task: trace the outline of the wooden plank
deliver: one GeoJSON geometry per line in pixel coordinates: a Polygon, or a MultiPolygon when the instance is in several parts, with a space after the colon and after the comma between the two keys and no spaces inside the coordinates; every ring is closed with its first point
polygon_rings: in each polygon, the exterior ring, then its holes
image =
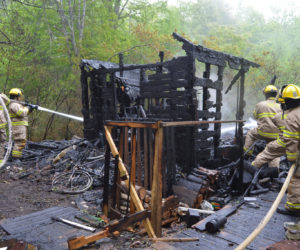
{"type": "Polygon", "coordinates": [[[194,84],[194,86],[200,86],[208,88],[210,88],[218,90],[222,90],[223,88],[223,82],[219,80],[215,81],[210,80],[212,79],[206,78],[200,78],[196,77],[194,84]]]}
{"type": "MultiPolygon", "coordinates": [[[[124,165],[122,158],[120,156],[119,161],[119,169],[121,174],[121,178],[124,174],[124,178],[126,176],[125,184],[126,184],[128,188],[130,184],[130,193],[131,197],[133,200],[137,211],[143,211],[144,209],[142,204],[139,198],[134,186],[130,183],[129,182],[129,176],[125,166],[124,165]]],[[[115,145],[110,132],[107,126],[104,126],[105,131],[105,135],[108,142],[109,143],[112,154],[114,157],[119,154],[119,153],[115,145]]],[[[143,223],[147,231],[149,237],[156,237],[149,219],[148,218],[143,221],[143,223]]]]}
{"type": "Polygon", "coordinates": [[[129,148],[128,141],[129,143],[128,136],[128,127],[125,127],[124,130],[124,163],[128,168],[129,169],[129,150],[128,146],[129,148]]]}
{"type": "Polygon", "coordinates": [[[142,177],[141,160],[141,129],[139,128],[137,128],[137,173],[138,185],[141,186],[142,186],[142,177]]]}
{"type": "Polygon", "coordinates": [[[221,118],[221,113],[219,112],[212,112],[207,110],[203,110],[199,111],[198,109],[197,114],[200,120],[202,117],[203,119],[214,118],[216,120],[220,120],[221,118]]]}
{"type": "Polygon", "coordinates": [[[155,137],[155,153],[154,157],[153,174],[152,191],[151,189],[152,194],[151,203],[151,220],[155,234],[159,237],[161,237],[162,209],[162,164],[163,142],[163,129],[159,127],[158,123],[158,129],[156,130],[155,137]]]}
{"type": "Polygon", "coordinates": [[[197,135],[195,136],[200,139],[204,139],[204,140],[214,136],[216,133],[215,131],[211,131],[207,130],[208,131],[198,131],[197,135]]]}
{"type": "Polygon", "coordinates": [[[186,79],[186,72],[184,71],[174,71],[170,73],[160,74],[158,74],[148,75],[148,79],[151,80],[159,80],[164,79],[162,80],[177,79],[186,79]]]}
{"type": "Polygon", "coordinates": [[[148,134],[149,150],[149,179],[150,189],[152,189],[152,185],[153,171],[153,166],[154,158],[153,160],[154,155],[153,148],[153,138],[152,129],[148,129],[148,134]]]}
{"type": "Polygon", "coordinates": [[[105,160],[104,177],[104,181],[103,198],[103,212],[107,217],[108,215],[108,206],[109,188],[109,177],[110,159],[110,148],[108,144],[106,145],[105,156],[105,160]]]}
{"type": "Polygon", "coordinates": [[[114,121],[106,121],[106,123],[104,123],[108,126],[128,127],[135,128],[151,128],[155,129],[157,128],[155,123],[151,122],[132,122],[114,121]]]}
{"type": "Polygon", "coordinates": [[[171,73],[166,73],[168,74],[162,73],[158,73],[156,74],[148,75],[148,79],[151,80],[159,80],[163,79],[166,80],[164,79],[168,80],[171,79],[171,73]]]}
{"type": "MultiPolygon", "coordinates": [[[[131,175],[130,177],[131,183],[135,188],[136,180],[136,129],[130,129],[132,130],[131,133],[132,137],[131,138],[131,175]]],[[[130,201],[130,213],[133,214],[134,212],[134,204],[132,198],[130,201]]]]}
{"type": "Polygon", "coordinates": [[[149,174],[149,170],[148,165],[149,167],[148,161],[149,157],[148,150],[148,136],[147,129],[145,128],[143,129],[144,137],[144,186],[148,191],[149,187],[149,177],[148,172],[149,174]]]}
{"type": "Polygon", "coordinates": [[[158,80],[156,81],[151,81],[144,83],[141,84],[141,90],[146,92],[151,91],[153,91],[153,89],[162,88],[162,89],[165,88],[165,90],[169,90],[172,88],[188,87],[187,86],[187,81],[185,80],[158,80]]]}
{"type": "Polygon", "coordinates": [[[152,92],[145,92],[141,93],[141,98],[175,98],[181,96],[187,97],[191,97],[192,95],[191,91],[179,91],[171,90],[167,92],[156,92],[156,91],[154,88],[152,92]]]}
{"type": "MultiPolygon", "coordinates": [[[[118,172],[116,184],[116,206],[119,210],[120,206],[120,200],[121,190],[120,188],[121,182],[119,169],[118,168],[118,172]]],[[[124,159],[124,132],[125,128],[121,127],[120,137],[119,148],[120,157],[123,159],[124,159]]]]}

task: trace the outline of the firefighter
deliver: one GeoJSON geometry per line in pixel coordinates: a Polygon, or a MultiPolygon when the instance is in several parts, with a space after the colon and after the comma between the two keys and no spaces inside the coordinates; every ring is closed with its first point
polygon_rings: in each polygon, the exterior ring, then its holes
{"type": "MultiPolygon", "coordinates": [[[[280,131],[279,130],[274,123],[272,119],[275,115],[281,111],[280,104],[276,103],[277,89],[274,85],[269,85],[264,88],[263,92],[265,96],[266,100],[262,101],[257,104],[253,113],[254,118],[256,119],[258,124],[257,128],[249,130],[246,136],[244,147],[244,151],[247,151],[256,140],[264,140],[268,142],[272,141],[276,139],[280,131]]],[[[252,155],[253,149],[248,152],[248,155],[252,155]]]]}
{"type": "MultiPolygon", "coordinates": [[[[5,153],[5,149],[6,135],[6,128],[7,124],[3,109],[3,107],[0,102],[0,165],[3,161],[3,158],[5,153]]],[[[0,99],[1,97],[5,105],[8,105],[10,102],[9,98],[3,93],[0,93],[0,99]]]]}
{"type": "Polygon", "coordinates": [[[283,100],[282,96],[282,92],[287,85],[284,85],[281,89],[278,97],[278,101],[280,104],[282,111],[276,114],[272,120],[273,122],[280,131],[276,140],[274,140],[268,143],[263,151],[257,155],[255,159],[251,164],[257,169],[261,167],[268,162],[270,168],[264,169],[261,173],[260,177],[268,177],[266,176],[274,177],[278,177],[279,172],[278,168],[280,164],[280,157],[285,154],[285,145],[283,141],[283,132],[285,128],[285,120],[290,110],[286,110],[284,98],[283,100]],[[275,166],[277,168],[271,168],[275,166]]]}
{"type": "Polygon", "coordinates": [[[286,148],[286,155],[288,160],[290,164],[296,163],[297,164],[295,172],[289,184],[288,188],[287,201],[284,208],[278,208],[277,212],[282,213],[294,215],[300,215],[300,170],[299,166],[300,134],[300,89],[298,86],[290,84],[283,91],[282,96],[285,100],[286,109],[289,111],[285,119],[285,127],[283,130],[283,143],[286,148]]]}
{"type": "Polygon", "coordinates": [[[9,112],[12,123],[12,133],[14,140],[14,145],[12,153],[12,158],[15,159],[21,159],[22,157],[22,151],[24,148],[26,144],[27,133],[28,121],[28,114],[36,107],[29,105],[27,108],[18,102],[24,99],[23,92],[21,89],[17,88],[12,88],[9,93],[11,101],[9,105],[9,112]]]}

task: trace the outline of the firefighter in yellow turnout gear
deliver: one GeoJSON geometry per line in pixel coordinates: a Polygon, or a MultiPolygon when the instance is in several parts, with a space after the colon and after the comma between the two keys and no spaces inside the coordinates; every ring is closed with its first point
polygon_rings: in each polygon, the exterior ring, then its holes
{"type": "Polygon", "coordinates": [[[22,151],[24,148],[26,144],[27,135],[28,119],[28,114],[32,111],[31,108],[25,107],[21,104],[17,102],[23,100],[23,92],[22,90],[17,88],[12,88],[9,93],[11,101],[9,105],[9,112],[12,123],[12,132],[14,141],[14,145],[12,153],[12,157],[15,158],[22,158],[22,151]]]}
{"type": "MultiPolygon", "coordinates": [[[[299,86],[294,85],[290,84],[282,91],[282,96],[285,100],[286,107],[289,111],[285,119],[285,127],[283,130],[283,144],[286,148],[286,155],[288,160],[291,164],[295,163],[298,165],[288,187],[287,201],[285,205],[285,209],[291,213],[294,214],[300,215],[300,170],[299,166],[300,136],[300,90],[299,86]]],[[[283,212],[280,210],[277,212],[283,212]]]]}
{"type": "MultiPolygon", "coordinates": [[[[267,100],[262,101],[257,104],[253,113],[254,118],[256,119],[258,124],[257,128],[249,130],[246,136],[244,147],[244,151],[247,151],[256,140],[264,140],[270,142],[277,139],[278,135],[280,131],[274,122],[274,117],[281,111],[280,104],[276,103],[277,89],[274,85],[269,85],[265,87],[263,92],[267,100]]],[[[275,159],[272,164],[274,166],[279,166],[280,159],[275,159]]],[[[251,150],[247,153],[250,155],[254,152],[251,150]]]]}
{"type": "MultiPolygon", "coordinates": [[[[7,122],[4,114],[3,107],[0,102],[0,165],[3,161],[3,158],[5,153],[5,149],[6,135],[6,130],[7,122]]],[[[2,98],[2,99],[6,106],[7,105],[11,102],[10,101],[9,99],[4,93],[0,93],[0,98],[2,98]]]]}
{"type": "MultiPolygon", "coordinates": [[[[284,140],[283,136],[283,132],[286,127],[285,123],[287,115],[289,112],[289,110],[286,110],[284,99],[282,97],[282,91],[285,87],[284,85],[281,90],[279,95],[278,100],[281,106],[282,111],[276,114],[272,120],[276,126],[280,131],[276,140],[274,140],[268,143],[263,151],[258,154],[255,159],[251,164],[253,166],[258,169],[262,167],[264,164],[268,163],[268,167],[278,167],[280,163],[280,157],[284,155],[286,150],[285,145],[283,141],[284,140]]],[[[268,176],[277,177],[279,173],[279,169],[277,168],[276,169],[272,168],[267,168],[261,173],[261,177],[268,176]]]]}

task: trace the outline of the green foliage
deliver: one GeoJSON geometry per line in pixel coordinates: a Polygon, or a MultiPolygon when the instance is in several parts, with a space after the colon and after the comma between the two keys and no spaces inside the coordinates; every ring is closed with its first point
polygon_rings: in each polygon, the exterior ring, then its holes
{"type": "MultiPolygon", "coordinates": [[[[261,90],[271,79],[275,73],[278,77],[277,85],[299,82],[300,46],[300,18],[292,12],[279,12],[272,19],[266,20],[263,15],[252,9],[240,9],[235,16],[223,0],[210,0],[180,1],[178,5],[172,6],[165,0],[152,1],[140,0],[102,0],[98,1],[80,0],[69,1],[63,0],[30,0],[10,1],[0,2],[0,73],[1,91],[8,92],[11,87],[19,87],[24,89],[27,99],[48,108],[81,116],[80,76],[79,61],[84,58],[118,62],[118,53],[123,51],[125,63],[148,63],[157,61],[159,51],[165,51],[165,59],[182,54],[181,45],[171,37],[172,32],[176,31],[196,43],[227,53],[247,58],[260,64],[262,68],[250,70],[246,78],[246,96],[255,96],[247,101],[247,112],[250,114],[255,102],[262,99],[261,90]]],[[[37,140],[48,138],[55,139],[68,138],[75,134],[81,135],[82,126],[62,118],[55,118],[46,113],[36,112],[31,115],[30,139],[37,140]]],[[[230,81],[236,72],[226,71],[226,80],[230,81]]]]}

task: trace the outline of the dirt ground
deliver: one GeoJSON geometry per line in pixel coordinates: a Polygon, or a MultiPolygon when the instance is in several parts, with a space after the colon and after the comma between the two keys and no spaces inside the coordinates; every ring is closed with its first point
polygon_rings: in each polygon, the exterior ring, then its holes
{"type": "MultiPolygon", "coordinates": [[[[56,193],[51,191],[51,180],[52,176],[49,171],[33,171],[25,166],[20,167],[13,165],[3,167],[0,171],[0,221],[5,219],[24,215],[51,207],[56,206],[70,206],[75,207],[75,202],[76,196],[65,195],[56,193]],[[33,173],[29,175],[25,174],[29,171],[33,173]]],[[[0,227],[0,239],[6,234],[0,227]]]]}
{"type": "MultiPolygon", "coordinates": [[[[53,175],[53,170],[51,173],[51,168],[46,170],[37,170],[24,166],[19,167],[12,164],[8,167],[6,166],[0,170],[0,222],[5,219],[17,217],[45,209],[50,207],[59,206],[69,206],[78,208],[78,202],[85,195],[69,195],[56,193],[51,191],[51,186],[53,175]]],[[[155,249],[171,249],[173,248],[162,242],[153,244],[154,243],[143,238],[147,235],[140,236],[134,233],[128,232],[122,232],[120,236],[116,238],[110,238],[104,239],[99,243],[86,249],[115,249],[132,248],[155,249]]],[[[179,227],[183,230],[183,225],[174,223],[171,227],[163,229],[163,237],[170,236],[176,232],[178,232],[179,227]]],[[[5,238],[6,234],[5,231],[0,228],[0,241],[5,238]]],[[[98,192],[94,190],[90,192],[98,192]]]]}

